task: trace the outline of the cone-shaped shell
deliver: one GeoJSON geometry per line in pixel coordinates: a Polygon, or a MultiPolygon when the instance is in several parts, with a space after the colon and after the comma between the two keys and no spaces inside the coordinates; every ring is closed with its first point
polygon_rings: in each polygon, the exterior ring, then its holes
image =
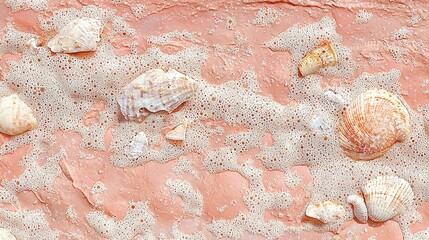
{"type": "Polygon", "coordinates": [[[183,141],[185,140],[187,127],[188,125],[187,121],[184,121],[183,123],[177,126],[172,130],[167,133],[165,137],[170,140],[183,141]]]}
{"type": "Polygon", "coordinates": [[[141,121],[151,112],[166,111],[170,113],[181,104],[193,96],[196,89],[196,82],[191,78],[171,68],[168,72],[165,72],[161,69],[153,69],[144,73],[124,87],[121,90],[117,98],[122,113],[127,120],[132,120],[141,121]]]}
{"type": "Polygon", "coordinates": [[[398,97],[391,93],[384,90],[374,89],[365,92],[357,97],[344,111],[343,118],[340,122],[338,128],[340,146],[344,151],[346,155],[355,160],[372,160],[385,154],[395,142],[402,142],[407,138],[410,132],[410,117],[406,108],[398,97]]]}
{"type": "Polygon", "coordinates": [[[366,223],[368,220],[368,214],[366,205],[364,200],[361,196],[355,195],[349,195],[346,202],[353,205],[353,212],[357,220],[363,223],[366,223]]]}
{"type": "Polygon", "coordinates": [[[9,135],[19,135],[27,131],[35,129],[37,126],[37,121],[33,113],[32,109],[23,102],[15,93],[11,95],[0,99],[0,132],[9,135]]]}
{"type": "Polygon", "coordinates": [[[323,203],[319,204],[310,204],[306,209],[306,215],[309,217],[317,219],[324,223],[330,223],[340,219],[344,217],[345,215],[345,210],[343,206],[339,204],[334,203],[330,201],[324,201],[323,203]]]}
{"type": "Polygon", "coordinates": [[[51,50],[53,52],[74,53],[79,52],[95,51],[97,47],[97,42],[100,41],[100,36],[103,30],[102,23],[98,20],[90,18],[79,18],[72,21],[63,27],[57,35],[48,42],[48,46],[51,50]]]}
{"type": "Polygon", "coordinates": [[[403,179],[393,176],[380,176],[369,181],[363,188],[363,192],[368,212],[369,217],[372,221],[379,222],[386,221],[397,215],[402,213],[408,209],[413,205],[414,194],[409,183],[403,179]]]}
{"type": "Polygon", "coordinates": [[[299,74],[304,77],[311,74],[316,73],[319,69],[324,68],[330,66],[335,66],[337,63],[337,57],[334,49],[329,41],[325,40],[319,45],[301,59],[298,65],[299,74]]]}

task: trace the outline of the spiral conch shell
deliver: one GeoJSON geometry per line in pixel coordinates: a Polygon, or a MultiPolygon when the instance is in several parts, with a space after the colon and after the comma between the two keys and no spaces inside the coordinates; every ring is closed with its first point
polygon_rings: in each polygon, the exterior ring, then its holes
{"type": "Polygon", "coordinates": [[[414,193],[409,183],[405,180],[395,176],[380,176],[369,181],[362,189],[367,207],[369,217],[372,221],[379,222],[387,221],[393,217],[402,213],[413,205],[414,193]]]}
{"type": "Polygon", "coordinates": [[[337,57],[334,49],[329,41],[325,40],[319,45],[301,59],[298,65],[299,74],[304,77],[311,74],[316,73],[319,69],[324,68],[330,66],[335,66],[337,63],[337,57]]]}
{"type": "Polygon", "coordinates": [[[141,121],[151,112],[166,111],[170,113],[180,105],[193,96],[197,85],[193,79],[173,69],[168,70],[168,73],[161,69],[153,69],[144,73],[124,87],[121,90],[117,98],[122,113],[127,120],[132,120],[141,121]]]}
{"type": "Polygon", "coordinates": [[[339,142],[340,146],[344,151],[346,155],[355,160],[371,160],[379,157],[385,154],[395,142],[402,142],[407,138],[410,132],[410,116],[406,108],[398,97],[391,93],[384,90],[374,89],[365,92],[357,97],[346,109],[343,115],[343,118],[338,127],[339,135],[339,142]]]}
{"type": "Polygon", "coordinates": [[[347,199],[347,203],[349,203],[353,205],[353,211],[355,216],[360,222],[365,223],[368,221],[368,214],[366,205],[364,200],[361,196],[355,195],[349,195],[347,199]]]}
{"type": "Polygon", "coordinates": [[[330,201],[324,201],[323,203],[319,204],[310,204],[306,209],[306,215],[309,217],[317,219],[324,223],[330,223],[340,219],[344,217],[345,215],[345,210],[343,206],[339,204],[334,203],[330,201]]]}
{"type": "Polygon", "coordinates": [[[101,21],[95,19],[89,18],[79,18],[72,21],[63,27],[57,35],[48,42],[48,46],[52,52],[75,53],[80,52],[95,51],[97,47],[97,42],[99,42],[101,38],[100,38],[103,28],[101,21]]]}
{"type": "Polygon", "coordinates": [[[28,106],[19,98],[17,94],[13,94],[11,95],[0,99],[0,132],[5,134],[14,136],[19,135],[27,131],[35,129],[37,126],[37,121],[33,113],[32,109],[28,106]]]}

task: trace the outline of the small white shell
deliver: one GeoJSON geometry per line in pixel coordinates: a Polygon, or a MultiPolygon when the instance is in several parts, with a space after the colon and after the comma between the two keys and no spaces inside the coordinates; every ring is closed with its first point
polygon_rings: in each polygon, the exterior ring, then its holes
{"type": "Polygon", "coordinates": [[[0,132],[9,135],[15,136],[23,133],[27,131],[35,129],[37,126],[37,121],[33,113],[31,108],[26,105],[18,96],[16,93],[11,95],[0,99],[0,132]]]}
{"type": "Polygon", "coordinates": [[[79,52],[95,51],[97,47],[97,42],[100,41],[100,36],[103,30],[101,21],[95,19],[89,18],[79,18],[72,21],[63,27],[57,35],[48,42],[48,46],[51,50],[53,52],[74,53],[79,52]]]}
{"type": "Polygon", "coordinates": [[[323,42],[306,55],[300,61],[298,65],[299,74],[304,77],[311,74],[316,73],[319,69],[330,66],[335,66],[337,63],[337,57],[333,47],[329,41],[323,41],[323,42]]]}
{"type": "Polygon", "coordinates": [[[330,90],[329,90],[325,92],[324,91],[324,96],[329,100],[332,102],[343,105],[344,103],[345,105],[346,101],[339,93],[336,93],[330,90]]]}
{"type": "Polygon", "coordinates": [[[368,215],[367,208],[365,204],[365,202],[363,198],[357,195],[349,195],[347,199],[347,203],[353,205],[353,211],[356,218],[358,220],[363,223],[366,223],[368,220],[368,215]]]}
{"type": "Polygon", "coordinates": [[[196,89],[196,82],[191,78],[173,69],[168,70],[168,73],[161,69],[153,69],[144,73],[124,87],[121,90],[117,98],[122,113],[127,120],[132,120],[141,121],[151,112],[166,111],[170,113],[180,105],[193,96],[196,89]]]}
{"type": "Polygon", "coordinates": [[[167,133],[165,137],[170,140],[183,141],[185,140],[187,127],[188,126],[188,122],[185,120],[183,123],[177,126],[172,130],[167,133]]]}
{"type": "Polygon", "coordinates": [[[402,213],[413,205],[414,194],[409,183],[403,179],[393,176],[380,176],[369,181],[362,189],[367,207],[369,217],[372,221],[379,222],[387,221],[393,217],[402,213]]]}
{"type": "Polygon", "coordinates": [[[139,132],[133,139],[126,149],[125,152],[131,160],[132,159],[136,159],[145,154],[148,150],[148,140],[145,133],[143,132],[139,132]]]}
{"type": "Polygon", "coordinates": [[[345,210],[343,206],[332,202],[330,201],[324,201],[323,203],[319,204],[309,204],[306,210],[306,215],[309,217],[317,219],[324,223],[330,223],[340,219],[344,217],[345,215],[345,210]]]}
{"type": "Polygon", "coordinates": [[[16,239],[8,230],[4,228],[0,228],[0,240],[16,240],[16,239]]]}

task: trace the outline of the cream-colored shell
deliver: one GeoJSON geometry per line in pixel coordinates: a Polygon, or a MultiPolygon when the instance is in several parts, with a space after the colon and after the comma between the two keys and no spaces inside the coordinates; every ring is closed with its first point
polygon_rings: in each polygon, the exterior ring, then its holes
{"type": "Polygon", "coordinates": [[[311,74],[316,73],[319,69],[324,68],[330,66],[335,66],[337,63],[337,57],[334,49],[329,41],[324,41],[310,52],[301,59],[298,65],[299,74],[304,77],[311,74]]]}
{"type": "Polygon", "coordinates": [[[173,69],[168,70],[168,73],[161,69],[153,69],[144,73],[124,87],[121,90],[117,98],[122,113],[127,120],[132,120],[141,121],[151,112],[166,111],[170,113],[180,105],[193,96],[197,85],[193,79],[173,69]]]}
{"type": "Polygon", "coordinates": [[[185,140],[187,128],[188,127],[188,123],[186,120],[181,124],[180,124],[177,126],[172,130],[167,133],[165,137],[170,140],[183,141],[185,140]]]}
{"type": "Polygon", "coordinates": [[[345,215],[345,210],[343,206],[339,204],[334,203],[330,201],[324,201],[323,203],[319,204],[310,204],[306,209],[306,215],[309,217],[317,219],[324,223],[330,223],[338,220],[343,218],[345,215]]]}
{"type": "Polygon", "coordinates": [[[362,189],[367,207],[369,217],[372,221],[379,222],[387,221],[393,217],[402,213],[408,209],[413,205],[414,197],[413,191],[409,183],[405,180],[395,176],[380,176],[369,181],[362,189]]]}
{"type": "Polygon", "coordinates": [[[101,21],[95,19],[89,18],[79,18],[72,21],[63,27],[57,35],[48,42],[48,46],[52,52],[72,53],[92,51],[95,51],[97,47],[97,42],[99,42],[101,38],[100,37],[103,29],[101,21]]]}
{"type": "Polygon", "coordinates": [[[343,118],[340,122],[338,128],[338,133],[340,146],[344,151],[346,155],[355,160],[371,160],[379,157],[385,154],[395,142],[402,142],[407,138],[410,132],[410,117],[406,108],[398,97],[388,91],[377,89],[373,89],[363,93],[356,98],[352,102],[346,109],[343,114],[343,118]]]}
{"type": "Polygon", "coordinates": [[[13,94],[11,95],[0,99],[0,132],[5,134],[14,136],[19,135],[27,131],[35,129],[37,126],[37,122],[36,118],[33,113],[32,109],[28,106],[19,98],[17,94],[13,94]]]}
{"type": "Polygon", "coordinates": [[[148,150],[148,140],[146,134],[143,132],[139,132],[133,139],[130,144],[126,147],[125,152],[130,159],[136,159],[144,155],[148,150]]]}
{"type": "Polygon", "coordinates": [[[368,220],[368,214],[366,205],[364,200],[361,196],[355,195],[349,195],[347,199],[347,203],[353,205],[353,209],[354,215],[359,222],[366,223],[368,220]]]}
{"type": "Polygon", "coordinates": [[[8,230],[4,228],[0,228],[0,240],[16,240],[16,239],[8,230]]]}

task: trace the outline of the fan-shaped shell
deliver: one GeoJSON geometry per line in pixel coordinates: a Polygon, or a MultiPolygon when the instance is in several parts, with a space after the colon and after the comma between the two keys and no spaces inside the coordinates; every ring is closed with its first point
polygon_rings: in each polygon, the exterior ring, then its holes
{"type": "Polygon", "coordinates": [[[144,73],[124,87],[121,90],[117,98],[122,113],[127,120],[134,120],[141,121],[151,112],[166,111],[170,113],[181,104],[193,96],[196,89],[196,82],[191,78],[173,69],[168,70],[168,72],[165,72],[161,69],[153,69],[144,73]]]}
{"type": "Polygon", "coordinates": [[[0,132],[9,135],[19,135],[27,131],[35,129],[37,126],[37,122],[36,118],[33,113],[32,109],[23,102],[15,93],[11,95],[0,99],[0,132]]]}
{"type": "Polygon", "coordinates": [[[330,223],[340,219],[344,217],[345,215],[345,210],[343,206],[339,204],[334,203],[330,201],[324,201],[323,203],[319,204],[310,204],[306,209],[306,215],[309,217],[317,219],[324,223],[330,223]]]}
{"type": "Polygon", "coordinates": [[[329,41],[325,40],[319,45],[301,59],[298,65],[299,74],[304,77],[311,74],[316,73],[319,69],[330,66],[335,66],[337,63],[337,57],[334,49],[329,41]]]}
{"type": "Polygon", "coordinates": [[[340,147],[343,149],[346,155],[355,160],[372,160],[385,154],[395,142],[402,142],[407,138],[410,132],[410,117],[406,108],[398,97],[391,93],[384,90],[374,89],[365,92],[354,99],[344,112],[343,117],[338,127],[340,147]]]}
{"type": "Polygon", "coordinates": [[[349,203],[353,205],[353,211],[356,218],[358,220],[361,222],[366,223],[368,219],[368,214],[366,205],[364,200],[361,196],[355,195],[349,195],[347,199],[347,203],[349,203]]]}
{"type": "Polygon", "coordinates": [[[408,209],[413,205],[414,193],[409,183],[405,180],[395,176],[380,176],[369,181],[363,188],[363,192],[368,212],[369,218],[374,221],[379,222],[386,221],[397,215],[402,213],[408,209]]]}
{"type": "Polygon", "coordinates": [[[97,42],[100,41],[100,36],[103,30],[102,23],[98,20],[90,18],[79,18],[72,21],[63,27],[57,35],[48,42],[48,46],[51,50],[53,52],[74,53],[78,52],[95,51],[97,46],[97,42]]]}

